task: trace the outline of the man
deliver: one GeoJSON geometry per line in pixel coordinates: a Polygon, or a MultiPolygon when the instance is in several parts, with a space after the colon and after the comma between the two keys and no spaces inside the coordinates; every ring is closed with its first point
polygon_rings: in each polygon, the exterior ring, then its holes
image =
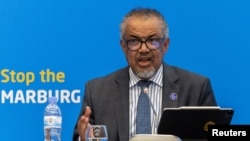
{"type": "Polygon", "coordinates": [[[211,84],[208,78],[188,71],[177,67],[171,66],[162,61],[168,49],[169,43],[169,31],[167,23],[161,13],[154,9],[146,8],[134,8],[124,18],[120,27],[120,44],[128,62],[128,66],[104,77],[92,80],[86,83],[83,103],[79,118],[75,127],[73,138],[74,141],[79,140],[77,139],[85,140],[86,127],[91,124],[97,124],[106,125],[108,130],[108,137],[109,141],[127,141],[137,133],[137,124],[136,120],[137,110],[137,105],[141,89],[138,83],[141,80],[150,80],[150,84],[146,92],[149,98],[150,107],[150,133],[155,133],[158,126],[162,110],[167,107],[194,106],[215,106],[217,105],[211,84]]]}

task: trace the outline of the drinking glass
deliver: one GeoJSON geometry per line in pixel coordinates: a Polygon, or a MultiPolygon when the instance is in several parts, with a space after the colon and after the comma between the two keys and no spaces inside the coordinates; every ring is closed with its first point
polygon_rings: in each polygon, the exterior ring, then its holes
{"type": "Polygon", "coordinates": [[[86,131],[86,141],[108,141],[107,127],[104,125],[92,125],[88,127],[86,131]]]}

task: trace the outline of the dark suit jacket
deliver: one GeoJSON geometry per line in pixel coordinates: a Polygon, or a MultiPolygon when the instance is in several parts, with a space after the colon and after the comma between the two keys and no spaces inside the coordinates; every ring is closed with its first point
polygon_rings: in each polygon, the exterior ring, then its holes
{"type": "MultiPolygon", "coordinates": [[[[95,79],[90,81],[86,83],[83,104],[80,115],[84,113],[85,108],[86,104],[90,106],[92,112],[90,122],[92,124],[102,124],[107,126],[108,130],[109,141],[129,141],[129,67],[126,67],[119,70],[104,77],[95,79]]],[[[217,106],[216,100],[214,96],[213,91],[210,80],[203,76],[175,67],[164,64],[163,67],[163,87],[162,104],[162,108],[168,107],[191,106],[217,106]],[[171,93],[177,93],[177,99],[173,100],[169,97],[171,93]]],[[[78,133],[76,131],[76,125],[73,135],[73,141],[76,141],[78,137],[78,133]]]]}

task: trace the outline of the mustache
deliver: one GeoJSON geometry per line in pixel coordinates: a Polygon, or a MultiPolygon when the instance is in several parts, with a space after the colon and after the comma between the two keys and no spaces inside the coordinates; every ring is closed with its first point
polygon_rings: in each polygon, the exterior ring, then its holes
{"type": "Polygon", "coordinates": [[[152,60],[153,56],[149,55],[139,55],[141,56],[136,56],[136,60],[139,61],[147,61],[152,60]]]}

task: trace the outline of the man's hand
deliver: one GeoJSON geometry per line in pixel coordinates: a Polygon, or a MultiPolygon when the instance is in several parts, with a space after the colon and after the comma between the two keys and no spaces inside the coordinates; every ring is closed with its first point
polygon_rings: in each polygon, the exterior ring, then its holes
{"type": "Polygon", "coordinates": [[[82,115],[78,121],[77,126],[78,135],[79,133],[81,140],[81,141],[85,141],[86,132],[87,128],[90,124],[89,123],[89,116],[90,118],[91,111],[90,107],[87,106],[85,110],[85,112],[83,116],[82,115]]]}

